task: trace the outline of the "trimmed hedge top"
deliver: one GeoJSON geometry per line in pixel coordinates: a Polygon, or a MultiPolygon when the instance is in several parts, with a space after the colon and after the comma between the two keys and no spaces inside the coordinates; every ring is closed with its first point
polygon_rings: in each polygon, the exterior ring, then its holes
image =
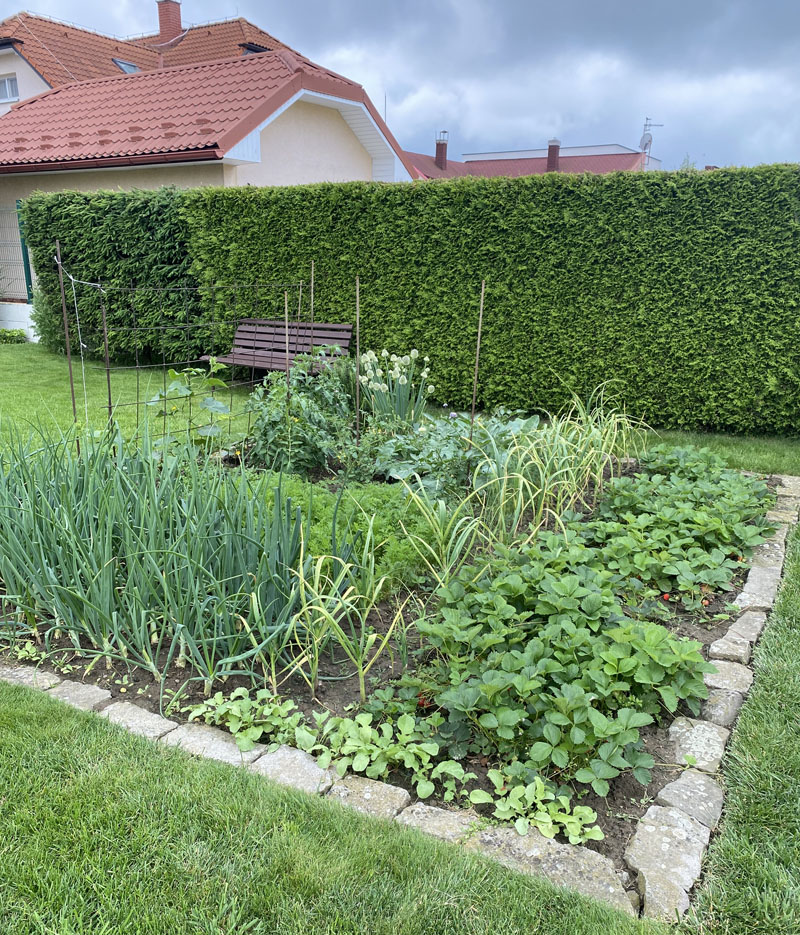
{"type": "Polygon", "coordinates": [[[256,290],[220,288],[220,284],[308,280],[312,259],[316,267],[316,317],[330,321],[354,321],[356,273],[362,278],[362,347],[406,349],[414,345],[431,357],[437,399],[457,407],[470,399],[481,278],[488,281],[478,394],[482,405],[552,409],[608,380],[628,410],[659,426],[793,434],[800,429],[800,170],[792,165],[704,172],[622,173],[606,176],[552,174],[520,179],[478,179],[402,184],[349,183],[276,188],[165,190],[155,192],[36,195],[25,204],[25,226],[54,334],[59,330],[49,309],[58,305],[47,265],[57,235],[66,260],[85,278],[120,281],[135,267],[141,284],[194,279],[202,286],[202,315],[219,319],[265,314],[264,296],[256,290]]]}

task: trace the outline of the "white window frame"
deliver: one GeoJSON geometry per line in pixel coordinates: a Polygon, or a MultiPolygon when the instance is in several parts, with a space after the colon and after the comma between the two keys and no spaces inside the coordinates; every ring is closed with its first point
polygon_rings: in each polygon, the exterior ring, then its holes
{"type": "Polygon", "coordinates": [[[14,102],[19,100],[18,80],[16,74],[0,75],[0,103],[14,102]],[[13,93],[10,91],[13,83],[13,93]]]}

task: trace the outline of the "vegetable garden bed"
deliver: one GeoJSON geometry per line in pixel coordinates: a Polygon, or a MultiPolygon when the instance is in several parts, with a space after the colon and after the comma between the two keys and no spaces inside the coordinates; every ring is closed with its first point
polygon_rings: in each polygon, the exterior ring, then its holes
{"type": "Polygon", "coordinates": [[[70,439],[7,450],[0,461],[0,575],[6,592],[5,659],[36,663],[63,678],[87,680],[155,711],[228,728],[245,754],[259,744],[295,746],[341,776],[347,771],[404,786],[420,799],[528,833],[595,848],[620,869],[633,825],[657,789],[684,768],[665,732],[676,716],[696,717],[707,694],[707,646],[728,627],[749,557],[773,530],[765,516],[773,497],[765,480],[731,471],[711,453],[690,449],[638,450],[639,428],[601,402],[544,418],[502,413],[478,419],[432,414],[425,408],[427,368],[414,354],[379,365],[387,356],[364,355],[364,373],[330,370],[312,382],[302,366],[254,394],[255,430],[242,463],[199,455],[195,447],[128,445],[117,435],[84,440],[78,453],[70,439]],[[335,482],[303,485],[262,468],[311,473],[339,470],[335,482]],[[357,384],[368,406],[354,438],[348,435],[357,384]]]}

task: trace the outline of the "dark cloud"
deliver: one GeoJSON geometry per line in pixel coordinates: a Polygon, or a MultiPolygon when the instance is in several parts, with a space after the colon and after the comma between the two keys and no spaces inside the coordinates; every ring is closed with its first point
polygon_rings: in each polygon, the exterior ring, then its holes
{"type": "MultiPolygon", "coordinates": [[[[247,0],[222,6],[203,0],[184,0],[184,22],[202,22],[241,14],[312,58],[363,83],[380,110],[387,98],[389,124],[405,147],[430,151],[436,129],[449,128],[453,153],[543,146],[548,137],[557,134],[565,145],[610,142],[637,145],[645,115],[666,126],[656,131],[653,153],[674,169],[687,155],[699,165],[794,161],[800,151],[800,6],[792,0],[676,0],[668,4],[622,0],[565,0],[553,4],[526,0],[404,0],[390,4],[374,0],[313,0],[264,4],[247,0]]],[[[38,0],[40,12],[120,35],[152,31],[156,20],[155,0],[125,0],[102,9],[83,0],[38,0]]]]}

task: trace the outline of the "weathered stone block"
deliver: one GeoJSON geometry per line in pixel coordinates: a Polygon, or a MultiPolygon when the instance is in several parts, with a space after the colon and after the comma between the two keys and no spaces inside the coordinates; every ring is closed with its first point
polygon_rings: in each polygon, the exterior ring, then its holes
{"type": "Polygon", "coordinates": [[[166,745],[178,747],[188,753],[201,757],[213,759],[237,766],[253,762],[265,749],[263,745],[257,745],[255,749],[245,752],[240,751],[232,735],[218,728],[207,725],[191,723],[181,725],[162,736],[158,742],[166,745]]]}
{"type": "Polygon", "coordinates": [[[177,722],[170,720],[148,711],[130,702],[115,702],[100,712],[101,716],[131,732],[155,741],[170,731],[178,727],[177,722]]]}
{"type": "Polygon", "coordinates": [[[747,611],[739,616],[730,627],[727,635],[740,637],[747,640],[751,643],[755,643],[759,638],[764,629],[767,619],[766,613],[759,611],[747,611]]]}
{"type": "Polygon", "coordinates": [[[700,875],[702,858],[710,836],[709,828],[674,807],[651,806],[639,822],[637,829],[625,852],[625,860],[631,868],[638,872],[639,886],[647,904],[647,890],[652,887],[658,887],[665,893],[669,884],[676,885],[688,893],[700,875]]]}
{"type": "Polygon", "coordinates": [[[791,492],[790,496],[800,497],[800,477],[792,475],[775,475],[781,486],[791,492]]]}
{"type": "Polygon", "coordinates": [[[704,682],[711,689],[720,689],[738,692],[743,695],[747,694],[752,684],[753,678],[753,671],[745,666],[735,662],[729,662],[721,660],[714,660],[713,663],[716,668],[716,672],[708,672],[704,674],[704,682]]]}
{"type": "Polygon", "coordinates": [[[639,885],[642,901],[642,917],[651,919],[674,922],[688,911],[689,905],[688,893],[678,884],[670,880],[667,875],[649,873],[640,875],[639,885]]]}
{"type": "Polygon", "coordinates": [[[62,681],[60,677],[31,666],[22,666],[0,665],[0,681],[6,682],[40,690],[46,690],[58,684],[62,681]]]}
{"type": "Polygon", "coordinates": [[[742,664],[749,662],[751,654],[751,643],[742,637],[727,634],[714,642],[709,647],[709,659],[713,661],[719,660],[736,662],[742,664]]]}
{"type": "Polygon", "coordinates": [[[476,850],[517,871],[545,877],[553,884],[569,888],[611,904],[629,914],[633,913],[631,902],[623,887],[621,876],[615,869],[611,860],[585,847],[566,845],[547,838],[533,828],[523,837],[510,827],[483,829],[467,841],[465,847],[476,850]]]}
{"type": "Polygon", "coordinates": [[[709,722],[680,717],[675,720],[669,729],[669,736],[674,744],[676,764],[687,764],[687,756],[693,758],[692,765],[699,770],[712,773],[718,771],[729,734],[728,730],[718,725],[709,722]]]}
{"type": "Polygon", "coordinates": [[[323,794],[331,788],[333,781],[333,776],[331,772],[320,767],[313,756],[301,750],[284,745],[273,752],[265,753],[250,766],[250,770],[265,776],[275,782],[311,794],[323,794]]]}
{"type": "Polygon", "coordinates": [[[64,680],[49,691],[50,696],[54,697],[76,708],[84,710],[93,710],[111,699],[111,692],[94,685],[68,680],[64,680]]]}
{"type": "Polygon", "coordinates": [[[767,542],[777,544],[785,548],[785,543],[789,529],[789,524],[776,524],[775,531],[769,538],[767,542]]]}
{"type": "Polygon", "coordinates": [[[797,515],[796,511],[790,510],[785,510],[773,509],[767,512],[766,517],[769,522],[784,524],[794,524],[797,519],[797,515]]]}
{"type": "Polygon", "coordinates": [[[388,819],[392,818],[411,803],[411,796],[406,790],[389,784],[372,780],[365,777],[350,774],[335,782],[329,793],[329,797],[362,813],[388,819]]]}
{"type": "Polygon", "coordinates": [[[709,695],[702,708],[702,719],[726,728],[732,726],[736,719],[743,703],[743,697],[740,693],[719,689],[709,691],[709,695]]]}
{"type": "Polygon", "coordinates": [[[754,548],[751,562],[754,567],[773,567],[781,571],[785,556],[785,546],[783,542],[779,541],[774,537],[754,548]]]}
{"type": "Polygon", "coordinates": [[[784,494],[783,495],[779,489],[775,508],[777,511],[793,513],[796,519],[797,516],[798,506],[800,502],[797,498],[791,495],[784,494]]]}
{"type": "Polygon", "coordinates": [[[425,833],[452,843],[457,843],[469,837],[480,822],[479,817],[474,813],[463,811],[453,811],[426,805],[417,802],[402,811],[395,819],[398,823],[409,827],[413,827],[425,833]]]}
{"type": "Polygon", "coordinates": [[[777,566],[753,566],[749,573],[742,592],[736,596],[734,602],[742,610],[752,609],[769,610],[775,602],[781,578],[781,568],[777,566]]]}
{"type": "Polygon", "coordinates": [[[687,769],[675,780],[667,785],[657,794],[656,801],[658,805],[676,808],[713,830],[716,826],[721,815],[723,800],[722,787],[710,776],[694,769],[687,769]]]}

